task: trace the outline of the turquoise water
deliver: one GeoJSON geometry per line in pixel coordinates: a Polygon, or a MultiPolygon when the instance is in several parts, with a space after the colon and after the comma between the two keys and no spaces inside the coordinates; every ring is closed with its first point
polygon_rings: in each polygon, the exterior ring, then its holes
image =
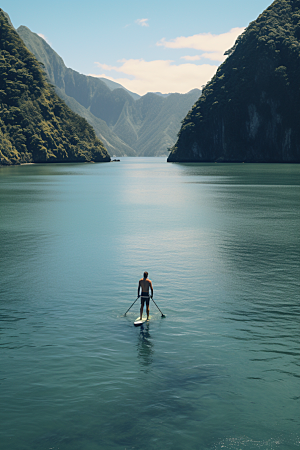
{"type": "Polygon", "coordinates": [[[34,165],[0,168],[0,395],[1,399],[0,422],[2,448],[6,450],[190,449],[205,450],[300,449],[300,337],[299,267],[300,247],[300,165],[194,164],[167,164],[163,158],[123,158],[120,163],[63,165],[34,165]],[[142,328],[132,326],[139,309],[138,301],[124,318],[124,313],[136,298],[138,280],[147,269],[154,285],[154,299],[167,318],[162,318],[152,302],[150,312],[152,320],[142,328]]]}

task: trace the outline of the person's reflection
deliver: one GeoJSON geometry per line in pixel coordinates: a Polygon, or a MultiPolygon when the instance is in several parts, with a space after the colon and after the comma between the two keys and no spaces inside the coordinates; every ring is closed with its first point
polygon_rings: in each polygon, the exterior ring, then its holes
{"type": "Polygon", "coordinates": [[[138,341],[137,345],[139,360],[142,366],[148,371],[149,367],[152,363],[154,350],[153,349],[153,344],[151,340],[151,336],[149,330],[149,323],[145,323],[140,327],[140,332],[138,337],[138,341]]]}

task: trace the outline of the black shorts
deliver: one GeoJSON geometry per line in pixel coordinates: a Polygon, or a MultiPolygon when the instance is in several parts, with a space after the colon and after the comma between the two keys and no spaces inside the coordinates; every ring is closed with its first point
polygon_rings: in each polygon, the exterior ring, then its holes
{"type": "Polygon", "coordinates": [[[148,293],[143,293],[142,291],[141,298],[141,305],[145,305],[144,304],[146,301],[146,305],[149,306],[150,298],[148,293]]]}

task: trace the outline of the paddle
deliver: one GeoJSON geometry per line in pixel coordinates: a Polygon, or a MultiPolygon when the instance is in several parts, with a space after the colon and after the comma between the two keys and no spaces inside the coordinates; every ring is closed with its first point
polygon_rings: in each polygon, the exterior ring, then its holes
{"type": "Polygon", "coordinates": [[[161,311],[159,307],[157,305],[152,296],[152,299],[154,303],[160,312],[161,313],[161,317],[164,318],[166,317],[161,311]]]}
{"type": "Polygon", "coordinates": [[[132,304],[129,309],[125,312],[124,316],[126,316],[127,313],[135,303],[138,299],[140,297],[138,296],[134,302],[132,304]]]}

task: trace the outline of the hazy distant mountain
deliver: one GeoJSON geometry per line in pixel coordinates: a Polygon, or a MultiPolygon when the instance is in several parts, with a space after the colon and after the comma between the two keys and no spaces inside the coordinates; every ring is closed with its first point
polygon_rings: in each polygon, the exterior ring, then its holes
{"type": "Polygon", "coordinates": [[[162,154],[167,154],[167,150],[173,145],[182,120],[183,111],[188,111],[199,96],[200,90],[196,89],[186,94],[171,94],[164,98],[153,93],[149,93],[134,102],[127,101],[123,108],[118,120],[112,127],[115,133],[122,137],[126,143],[136,149],[139,156],[156,156],[162,154]]]}
{"type": "Polygon", "coordinates": [[[122,85],[113,81],[102,77],[98,77],[99,80],[103,81],[106,85],[112,91],[116,89],[121,88],[125,90],[127,92],[135,99],[139,99],[141,96],[138,94],[132,92],[123,87],[122,85]]]}
{"type": "Polygon", "coordinates": [[[201,91],[197,89],[193,90],[186,94],[170,94],[166,95],[149,93],[141,97],[128,91],[116,83],[106,80],[80,74],[72,69],[66,67],[61,57],[40,37],[36,34],[31,32],[27,27],[21,26],[17,30],[27,47],[44,65],[49,79],[56,87],[58,95],[76,112],[84,117],[94,128],[96,133],[105,144],[110,154],[118,156],[125,155],[142,155],[146,156],[167,155],[169,147],[173,145],[182,120],[200,95],[201,91]]]}
{"type": "Polygon", "coordinates": [[[161,95],[159,96],[166,97],[170,95],[170,93],[166,94],[164,94],[160,92],[154,92],[154,94],[161,95]]]}
{"type": "Polygon", "coordinates": [[[46,80],[45,74],[36,58],[26,47],[6,16],[0,8],[0,148],[0,164],[5,165],[29,162],[63,162],[110,161],[109,155],[92,128],[85,119],[74,113],[56,94],[53,88],[46,80]]]}
{"type": "Polygon", "coordinates": [[[211,81],[206,85],[200,98],[183,122],[178,139],[167,161],[190,162],[210,161],[271,162],[300,162],[300,0],[276,0],[253,22],[237,40],[233,48],[227,52],[228,56],[211,81]]]}
{"type": "Polygon", "coordinates": [[[31,32],[27,27],[21,26],[17,31],[27,47],[37,58],[40,61],[44,64],[46,72],[50,81],[56,88],[57,93],[67,104],[72,110],[86,119],[93,127],[96,134],[105,145],[111,155],[121,155],[136,156],[136,152],[122,141],[110,130],[105,121],[98,118],[91,113],[88,107],[89,98],[95,93],[98,94],[103,91],[103,96],[112,94],[110,90],[104,82],[93,77],[87,77],[67,68],[62,59],[41,37],[36,34],[31,32]]]}

